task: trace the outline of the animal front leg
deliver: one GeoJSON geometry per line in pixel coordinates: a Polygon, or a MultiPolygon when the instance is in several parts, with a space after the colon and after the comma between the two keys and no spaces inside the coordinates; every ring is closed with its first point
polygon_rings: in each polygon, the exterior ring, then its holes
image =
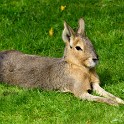
{"type": "Polygon", "coordinates": [[[84,92],[81,85],[75,85],[74,89],[72,93],[77,97],[83,100],[93,101],[98,102],[106,103],[110,105],[114,105],[117,106],[118,104],[119,103],[109,98],[99,97],[101,96],[95,96],[91,94],[90,94],[85,90],[84,92]]]}
{"type": "Polygon", "coordinates": [[[95,96],[90,94],[86,92],[87,93],[82,93],[79,97],[83,100],[85,100],[92,101],[105,103],[111,105],[117,106],[118,104],[119,103],[111,99],[98,96],[95,96]]]}
{"type": "Polygon", "coordinates": [[[106,91],[102,88],[100,87],[98,83],[93,83],[92,86],[93,86],[93,90],[100,95],[105,97],[108,98],[112,99],[112,100],[116,101],[120,104],[124,104],[124,101],[121,99],[106,91]]]}
{"type": "Polygon", "coordinates": [[[109,98],[115,101],[116,101],[121,104],[124,104],[124,101],[121,99],[117,97],[106,91],[102,88],[99,86],[100,82],[99,78],[95,70],[96,69],[92,69],[90,70],[91,78],[92,85],[94,92],[95,90],[97,94],[98,92],[98,94],[107,98],[109,98]]]}

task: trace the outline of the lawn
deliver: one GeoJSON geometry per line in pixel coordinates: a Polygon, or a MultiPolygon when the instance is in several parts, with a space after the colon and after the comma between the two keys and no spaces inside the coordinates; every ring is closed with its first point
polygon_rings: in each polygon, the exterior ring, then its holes
{"type": "MultiPolygon", "coordinates": [[[[64,48],[64,44],[61,37],[62,32],[63,28],[63,23],[65,19],[75,30],[77,27],[77,22],[80,17],[84,18],[86,25],[86,33],[94,45],[99,56],[100,60],[97,70],[101,80],[101,86],[108,91],[121,98],[124,99],[124,0],[56,0],[0,0],[0,51],[5,50],[18,50],[28,54],[34,54],[42,56],[58,57],[62,57],[64,48]],[[49,32],[52,28],[53,33],[51,36],[49,32]]],[[[0,124],[124,124],[124,105],[118,106],[118,107],[106,105],[107,104],[84,101],[76,98],[71,94],[69,93],[62,93],[55,91],[44,91],[41,89],[26,89],[15,86],[10,86],[1,82],[0,87],[0,124]]]]}

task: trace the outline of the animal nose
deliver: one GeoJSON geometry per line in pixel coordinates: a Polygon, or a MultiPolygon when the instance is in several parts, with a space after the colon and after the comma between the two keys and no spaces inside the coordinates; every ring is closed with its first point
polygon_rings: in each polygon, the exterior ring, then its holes
{"type": "Polygon", "coordinates": [[[91,59],[95,62],[96,62],[100,59],[96,58],[91,59]]]}

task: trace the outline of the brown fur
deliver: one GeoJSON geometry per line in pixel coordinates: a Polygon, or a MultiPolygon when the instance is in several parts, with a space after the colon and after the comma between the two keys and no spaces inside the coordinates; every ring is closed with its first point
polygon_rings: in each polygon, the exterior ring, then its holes
{"type": "Polygon", "coordinates": [[[124,101],[107,92],[99,86],[100,83],[99,78],[95,71],[95,65],[97,64],[98,58],[98,57],[94,49],[92,44],[88,38],[85,35],[84,31],[85,27],[84,20],[80,18],[79,23],[79,27],[77,32],[75,33],[71,27],[65,22],[64,23],[64,28],[63,32],[62,37],[66,45],[63,58],[54,58],[42,57],[34,55],[30,55],[24,54],[18,51],[6,51],[0,52],[0,82],[5,82],[9,84],[23,86],[21,87],[34,88],[34,87],[41,88],[47,90],[58,90],[64,92],[70,92],[74,94],[75,96],[80,98],[84,100],[94,101],[107,103],[113,105],[124,104],[124,101]],[[93,96],[87,92],[91,90],[95,91],[99,94],[105,97],[93,96]]]}

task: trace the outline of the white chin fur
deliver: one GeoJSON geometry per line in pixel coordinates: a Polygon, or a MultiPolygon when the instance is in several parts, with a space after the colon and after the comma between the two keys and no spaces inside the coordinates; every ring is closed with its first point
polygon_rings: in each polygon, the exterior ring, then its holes
{"type": "Polygon", "coordinates": [[[96,66],[96,63],[92,61],[93,62],[91,62],[89,67],[92,68],[96,66]]]}

